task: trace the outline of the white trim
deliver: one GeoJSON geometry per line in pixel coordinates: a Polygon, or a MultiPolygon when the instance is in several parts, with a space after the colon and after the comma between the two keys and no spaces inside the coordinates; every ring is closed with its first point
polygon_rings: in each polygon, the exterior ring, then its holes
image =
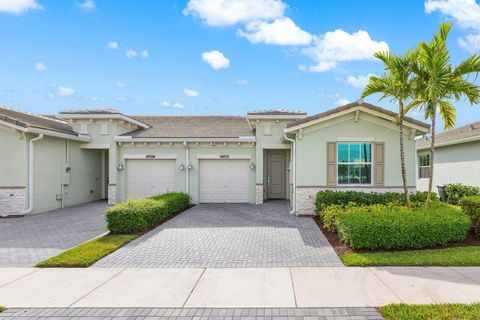
{"type": "Polygon", "coordinates": [[[211,159],[228,160],[232,160],[232,159],[236,160],[240,160],[244,159],[247,160],[251,159],[251,155],[247,154],[199,154],[198,156],[197,154],[197,159],[211,159]],[[229,157],[224,157],[227,156],[229,157]]]}
{"type": "Polygon", "coordinates": [[[340,142],[353,142],[351,143],[358,142],[373,142],[376,140],[372,137],[337,137],[337,141],[340,142]]]}
{"type": "Polygon", "coordinates": [[[97,144],[89,143],[87,144],[81,144],[80,147],[82,149],[109,149],[110,147],[110,145],[108,144],[97,144]]]}
{"type": "Polygon", "coordinates": [[[117,113],[109,114],[76,114],[64,113],[60,113],[58,116],[63,119],[115,119],[119,119],[136,125],[143,128],[149,128],[150,126],[142,122],[122,114],[115,114],[117,113]]]}
{"type": "Polygon", "coordinates": [[[303,114],[299,115],[246,115],[245,118],[251,120],[277,120],[275,119],[281,120],[285,119],[288,120],[292,119],[294,120],[303,119],[307,117],[307,114],[303,114]]]}
{"type": "Polygon", "coordinates": [[[36,128],[32,127],[23,127],[1,120],[0,121],[0,125],[3,125],[17,130],[26,133],[30,133],[43,134],[49,136],[61,138],[78,141],[87,142],[91,141],[91,138],[88,136],[80,135],[76,136],[76,135],[58,132],[49,130],[36,128]]]}
{"type": "Polygon", "coordinates": [[[261,147],[261,149],[291,149],[291,144],[262,144],[261,147]]]}
{"type": "Polygon", "coordinates": [[[115,142],[182,142],[180,143],[187,142],[256,142],[256,136],[244,136],[228,138],[185,138],[180,137],[176,138],[165,138],[145,137],[137,138],[130,136],[115,136],[114,139],[115,142]]]}
{"type": "Polygon", "coordinates": [[[139,160],[143,159],[148,160],[158,160],[173,159],[177,159],[177,155],[175,154],[124,154],[122,158],[126,160],[131,159],[135,159],[139,160]]]}
{"type": "MultiPolygon", "coordinates": [[[[464,143],[476,141],[480,140],[480,135],[479,135],[477,136],[476,136],[465,138],[448,141],[439,143],[435,143],[435,148],[445,146],[451,145],[464,143]]],[[[420,150],[430,149],[430,142],[429,144],[424,146],[418,147],[415,149],[420,150]]],[[[428,140],[429,142],[431,141],[429,140],[428,140]]]]}

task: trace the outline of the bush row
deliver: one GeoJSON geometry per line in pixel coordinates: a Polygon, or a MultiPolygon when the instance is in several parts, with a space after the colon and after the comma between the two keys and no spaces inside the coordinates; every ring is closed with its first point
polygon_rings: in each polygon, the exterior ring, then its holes
{"type": "Polygon", "coordinates": [[[184,210],[188,207],[190,199],[189,195],[182,193],[168,193],[162,195],[136,200],[128,200],[107,209],[106,216],[107,226],[111,234],[138,233],[149,229],[173,215],[184,210]]]}
{"type": "Polygon", "coordinates": [[[448,204],[449,203],[455,205],[459,205],[462,198],[466,196],[471,196],[480,195],[480,188],[478,187],[471,186],[465,185],[458,183],[451,183],[446,185],[445,189],[444,189],[448,204]]]}
{"type": "Polygon", "coordinates": [[[480,234],[480,196],[466,196],[461,199],[460,202],[461,207],[464,213],[468,215],[470,217],[471,221],[472,228],[473,228],[476,234],[480,234]]]}

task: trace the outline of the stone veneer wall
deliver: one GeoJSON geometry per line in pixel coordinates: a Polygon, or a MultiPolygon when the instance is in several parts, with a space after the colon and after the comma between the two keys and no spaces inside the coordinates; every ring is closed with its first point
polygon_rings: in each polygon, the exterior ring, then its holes
{"type": "MultiPolygon", "coordinates": [[[[324,190],[328,190],[345,191],[350,190],[350,191],[373,192],[383,193],[386,192],[403,192],[403,187],[373,187],[365,188],[357,187],[359,188],[347,187],[296,187],[296,215],[306,215],[313,216],[315,213],[315,206],[314,204],[317,192],[324,190]]],[[[409,187],[409,192],[415,192],[417,188],[413,187],[409,187]]]]}
{"type": "Polygon", "coordinates": [[[258,204],[262,204],[263,202],[263,184],[257,184],[256,187],[256,194],[255,203],[258,204]]]}
{"type": "Polygon", "coordinates": [[[26,187],[0,187],[0,216],[14,215],[18,215],[25,209],[26,201],[26,187]]]}
{"type": "Polygon", "coordinates": [[[110,184],[108,187],[108,204],[116,204],[116,185],[114,184],[110,184]]]}

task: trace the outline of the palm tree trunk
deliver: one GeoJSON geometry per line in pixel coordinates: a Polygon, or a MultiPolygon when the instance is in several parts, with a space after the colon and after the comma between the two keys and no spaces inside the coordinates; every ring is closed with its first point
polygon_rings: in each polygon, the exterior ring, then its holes
{"type": "Polygon", "coordinates": [[[403,103],[401,100],[399,103],[399,118],[400,140],[400,149],[401,167],[401,171],[404,193],[405,199],[405,203],[408,208],[411,208],[410,196],[409,196],[407,179],[406,170],[405,159],[404,136],[403,113],[404,108],[403,107],[403,103]]]}
{"type": "Polygon", "coordinates": [[[436,114],[436,110],[434,110],[432,115],[431,138],[429,165],[429,179],[428,192],[427,196],[426,205],[429,205],[431,201],[431,196],[433,184],[434,159],[435,137],[436,114]]]}

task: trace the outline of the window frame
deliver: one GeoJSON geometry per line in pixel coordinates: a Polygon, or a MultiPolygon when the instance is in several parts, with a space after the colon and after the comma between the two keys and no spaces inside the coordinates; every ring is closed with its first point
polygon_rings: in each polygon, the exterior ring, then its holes
{"type": "MultiPolygon", "coordinates": [[[[340,187],[366,187],[374,185],[374,163],[375,165],[374,156],[374,141],[337,141],[336,146],[336,185],[340,187]],[[370,165],[370,183],[339,183],[339,165],[370,165]],[[349,145],[354,144],[366,144],[370,145],[370,162],[339,162],[339,144],[345,144],[349,145]]],[[[349,156],[350,154],[350,147],[349,149],[349,156]]]]}
{"type": "Polygon", "coordinates": [[[430,163],[430,154],[428,153],[426,154],[424,154],[418,155],[418,179],[429,179],[430,163]],[[421,165],[421,158],[424,157],[428,158],[428,165],[421,165]],[[427,177],[422,177],[421,173],[421,169],[428,169],[424,171],[427,173],[426,176],[427,177]]]}

